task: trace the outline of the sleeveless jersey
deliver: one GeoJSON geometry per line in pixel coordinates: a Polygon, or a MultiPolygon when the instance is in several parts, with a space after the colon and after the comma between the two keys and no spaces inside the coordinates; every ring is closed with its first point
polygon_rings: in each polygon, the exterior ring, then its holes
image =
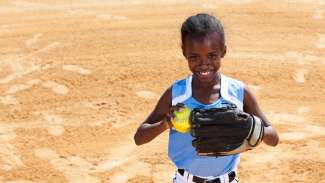
{"type": "MultiPolygon", "coordinates": [[[[230,171],[236,171],[240,158],[239,154],[233,155],[216,157],[198,156],[192,144],[193,137],[189,133],[181,133],[172,128],[169,133],[168,156],[176,166],[179,169],[184,169],[194,175],[204,177],[215,177],[226,173],[230,171]]],[[[220,93],[221,95],[218,100],[211,104],[203,104],[192,97],[192,75],[182,80],[176,81],[172,86],[172,105],[176,105],[178,103],[182,103],[192,109],[195,108],[202,108],[206,109],[211,108],[217,108],[234,103],[240,110],[243,110],[244,87],[242,82],[233,79],[221,74],[220,93]]]]}

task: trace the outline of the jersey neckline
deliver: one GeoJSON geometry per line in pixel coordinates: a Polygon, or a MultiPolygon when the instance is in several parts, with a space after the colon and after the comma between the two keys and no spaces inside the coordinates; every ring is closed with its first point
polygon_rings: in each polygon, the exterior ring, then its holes
{"type": "MultiPolygon", "coordinates": [[[[213,106],[217,104],[221,101],[223,97],[222,98],[222,94],[221,90],[222,92],[223,82],[222,83],[223,78],[222,80],[223,75],[220,73],[218,73],[219,77],[220,86],[219,93],[219,98],[211,103],[207,104],[205,104],[201,102],[195,98],[194,97],[194,96],[192,95],[193,91],[192,85],[193,81],[191,78],[191,84],[190,82],[191,90],[191,97],[195,103],[199,104],[200,105],[206,106],[208,107],[213,106]]],[[[193,77],[193,75],[189,76],[192,77],[193,77]]]]}

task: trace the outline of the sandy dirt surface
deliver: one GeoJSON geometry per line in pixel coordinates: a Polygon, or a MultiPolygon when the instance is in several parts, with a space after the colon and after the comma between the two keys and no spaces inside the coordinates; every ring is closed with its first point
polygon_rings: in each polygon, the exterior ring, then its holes
{"type": "Polygon", "coordinates": [[[166,132],[150,143],[139,147],[134,144],[133,137],[135,130],[151,111],[162,93],[174,80],[182,78],[189,74],[186,63],[180,51],[180,25],[187,16],[200,12],[207,12],[219,16],[225,26],[228,48],[228,52],[223,61],[222,73],[242,80],[252,88],[263,110],[280,134],[281,142],[275,149],[262,144],[257,149],[243,154],[239,169],[240,180],[245,183],[270,182],[285,183],[312,182],[325,183],[325,33],[325,0],[276,0],[271,2],[248,0],[238,1],[232,0],[210,1],[183,0],[177,1],[147,1],[143,0],[127,1],[112,1],[90,0],[78,1],[48,0],[18,1],[1,0],[0,5],[0,183],[30,183],[53,182],[86,183],[161,183],[170,182],[174,172],[174,167],[167,157],[168,132],[166,132]]]}

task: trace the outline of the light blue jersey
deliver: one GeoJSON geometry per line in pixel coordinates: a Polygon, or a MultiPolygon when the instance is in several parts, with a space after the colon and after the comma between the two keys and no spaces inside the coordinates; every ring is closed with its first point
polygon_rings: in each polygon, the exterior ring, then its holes
{"type": "MultiPolygon", "coordinates": [[[[170,128],[169,138],[168,155],[169,157],[178,169],[184,169],[194,175],[204,177],[214,176],[219,176],[233,170],[236,171],[240,158],[239,154],[235,155],[215,157],[200,156],[196,155],[196,152],[192,145],[193,137],[188,133],[180,133],[170,128]]],[[[175,82],[172,86],[172,104],[182,103],[192,109],[195,108],[218,108],[229,104],[230,103],[234,104],[241,110],[243,110],[244,87],[242,82],[232,79],[221,74],[221,91],[220,89],[221,97],[216,102],[207,105],[201,103],[192,97],[192,76],[188,76],[187,78],[175,82]]]]}

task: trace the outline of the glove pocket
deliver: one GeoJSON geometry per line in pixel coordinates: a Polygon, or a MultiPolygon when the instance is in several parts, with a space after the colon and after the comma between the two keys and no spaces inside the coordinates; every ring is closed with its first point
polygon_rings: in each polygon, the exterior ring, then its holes
{"type": "Polygon", "coordinates": [[[206,138],[204,137],[213,138],[239,138],[243,140],[249,135],[250,127],[250,126],[245,127],[247,128],[242,128],[241,126],[237,126],[229,125],[231,126],[217,125],[203,125],[199,126],[193,126],[190,131],[192,136],[195,137],[199,137],[206,138]]]}

